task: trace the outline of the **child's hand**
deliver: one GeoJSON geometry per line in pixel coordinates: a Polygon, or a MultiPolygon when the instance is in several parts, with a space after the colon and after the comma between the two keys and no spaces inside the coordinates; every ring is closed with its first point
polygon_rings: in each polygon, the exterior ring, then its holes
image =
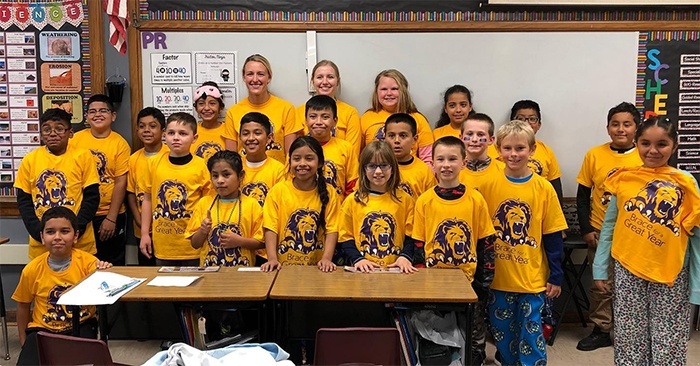
{"type": "Polygon", "coordinates": [[[377,264],[366,259],[363,259],[354,264],[355,269],[361,271],[359,272],[368,273],[373,272],[375,268],[379,268],[381,267],[377,264]]]}
{"type": "Polygon", "coordinates": [[[587,244],[589,248],[597,248],[599,238],[599,234],[595,231],[591,231],[593,232],[588,233],[583,236],[583,239],[587,244]]]}
{"type": "Polygon", "coordinates": [[[234,232],[226,232],[220,233],[219,238],[219,246],[225,249],[230,249],[234,248],[241,247],[239,240],[243,238],[234,232]]]}
{"type": "Polygon", "coordinates": [[[116,224],[113,220],[108,218],[109,217],[105,217],[105,218],[102,222],[98,231],[100,238],[101,241],[105,241],[114,236],[115,232],[116,224]]]}
{"type": "Polygon", "coordinates": [[[96,264],[96,268],[99,270],[107,269],[113,266],[112,263],[105,261],[97,261],[96,264]]]}
{"type": "Polygon", "coordinates": [[[331,272],[335,270],[336,269],[336,265],[330,260],[326,259],[321,259],[317,264],[319,269],[324,272],[331,272]]]}
{"type": "Polygon", "coordinates": [[[152,257],[153,250],[152,243],[150,236],[144,236],[142,235],[139,246],[141,253],[149,259],[152,257]]]}
{"type": "Polygon", "coordinates": [[[608,293],[606,286],[606,280],[594,280],[594,283],[597,289],[603,293],[608,293]]]}
{"type": "Polygon", "coordinates": [[[260,267],[262,272],[270,272],[274,270],[279,270],[281,267],[281,263],[278,262],[277,259],[270,259],[260,267]]]}
{"type": "Polygon", "coordinates": [[[546,290],[545,295],[549,298],[556,298],[560,296],[561,292],[561,286],[554,285],[550,283],[546,283],[546,290]]]}
{"type": "Polygon", "coordinates": [[[400,256],[395,262],[387,266],[389,268],[397,267],[400,268],[402,273],[411,273],[416,272],[418,271],[406,257],[400,256]]]}
{"type": "Polygon", "coordinates": [[[212,228],[212,226],[211,211],[209,210],[208,209],[206,218],[203,220],[200,226],[199,231],[203,233],[208,235],[212,228]]]}

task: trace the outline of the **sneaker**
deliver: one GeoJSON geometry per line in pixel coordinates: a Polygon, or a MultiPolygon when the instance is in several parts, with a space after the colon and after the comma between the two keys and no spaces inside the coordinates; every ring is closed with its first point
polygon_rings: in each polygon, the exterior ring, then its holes
{"type": "Polygon", "coordinates": [[[612,341],[610,337],[610,334],[601,330],[596,325],[590,335],[580,341],[577,345],[576,349],[583,351],[590,351],[595,350],[602,347],[607,347],[612,346],[612,341]]]}

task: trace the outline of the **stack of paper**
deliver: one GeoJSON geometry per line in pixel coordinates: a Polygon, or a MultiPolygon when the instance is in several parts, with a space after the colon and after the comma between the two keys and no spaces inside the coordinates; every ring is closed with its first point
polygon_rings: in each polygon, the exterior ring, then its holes
{"type": "Polygon", "coordinates": [[[61,296],[57,303],[60,305],[106,305],[113,304],[122,296],[143,282],[146,278],[133,278],[115,273],[100,271],[96,271],[76,286],[72,288],[61,296]]]}

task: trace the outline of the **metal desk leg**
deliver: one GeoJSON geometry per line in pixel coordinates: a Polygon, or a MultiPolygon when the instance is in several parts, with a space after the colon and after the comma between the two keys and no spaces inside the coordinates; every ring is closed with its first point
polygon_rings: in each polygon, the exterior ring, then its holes
{"type": "Polygon", "coordinates": [[[474,303],[468,303],[466,309],[466,313],[467,327],[465,337],[465,345],[466,365],[473,365],[472,342],[472,332],[474,328],[474,307],[475,309],[474,303]]]}
{"type": "Polygon", "coordinates": [[[110,328],[107,313],[108,313],[107,309],[107,305],[102,305],[97,307],[98,319],[99,339],[107,343],[108,339],[108,335],[110,328]]]}
{"type": "Polygon", "coordinates": [[[4,360],[10,360],[9,345],[8,332],[6,314],[6,309],[4,299],[4,293],[2,285],[2,277],[0,272],[0,320],[2,324],[2,329],[5,351],[4,360]]]}
{"type": "Polygon", "coordinates": [[[80,306],[71,305],[69,307],[72,314],[72,332],[74,336],[79,337],[80,335],[80,306]]]}

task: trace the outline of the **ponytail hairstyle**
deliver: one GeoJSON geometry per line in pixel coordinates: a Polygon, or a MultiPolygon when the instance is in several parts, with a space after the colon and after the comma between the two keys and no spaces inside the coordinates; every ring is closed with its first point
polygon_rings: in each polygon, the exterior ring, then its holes
{"type": "Polygon", "coordinates": [[[636,131],[635,137],[635,141],[638,141],[639,139],[646,130],[652,127],[659,127],[663,129],[670,140],[671,139],[673,142],[673,149],[677,148],[678,144],[678,129],[676,124],[672,122],[669,118],[658,116],[652,116],[643,122],[636,131]]]}
{"type": "MultiPolygon", "coordinates": [[[[324,165],[325,161],[322,146],[317,140],[310,136],[302,136],[294,140],[290,147],[289,154],[289,164],[291,170],[291,158],[292,154],[296,149],[307,146],[317,155],[319,163],[318,162],[317,176],[316,178],[318,194],[321,202],[321,208],[317,224],[318,224],[319,229],[322,228],[325,236],[325,228],[326,222],[325,217],[326,211],[326,207],[329,202],[329,194],[324,175],[324,165]]],[[[317,230],[317,235],[320,241],[321,230],[317,230]]]]}
{"type": "Polygon", "coordinates": [[[359,168],[359,185],[357,190],[354,194],[355,201],[364,205],[369,195],[370,189],[369,177],[365,167],[374,160],[388,163],[391,167],[391,175],[387,183],[387,190],[391,195],[392,199],[397,202],[402,202],[397,194],[401,180],[400,178],[398,162],[390,145],[383,141],[376,140],[369,143],[362,151],[359,158],[360,165],[359,168]]]}
{"type": "Polygon", "coordinates": [[[443,99],[443,106],[439,120],[436,123],[436,128],[438,128],[450,124],[450,119],[448,115],[445,110],[447,106],[448,99],[452,94],[459,93],[465,94],[469,103],[473,110],[469,113],[470,115],[474,113],[472,99],[472,94],[470,90],[464,86],[458,84],[450,87],[444,92],[443,99]]]}

